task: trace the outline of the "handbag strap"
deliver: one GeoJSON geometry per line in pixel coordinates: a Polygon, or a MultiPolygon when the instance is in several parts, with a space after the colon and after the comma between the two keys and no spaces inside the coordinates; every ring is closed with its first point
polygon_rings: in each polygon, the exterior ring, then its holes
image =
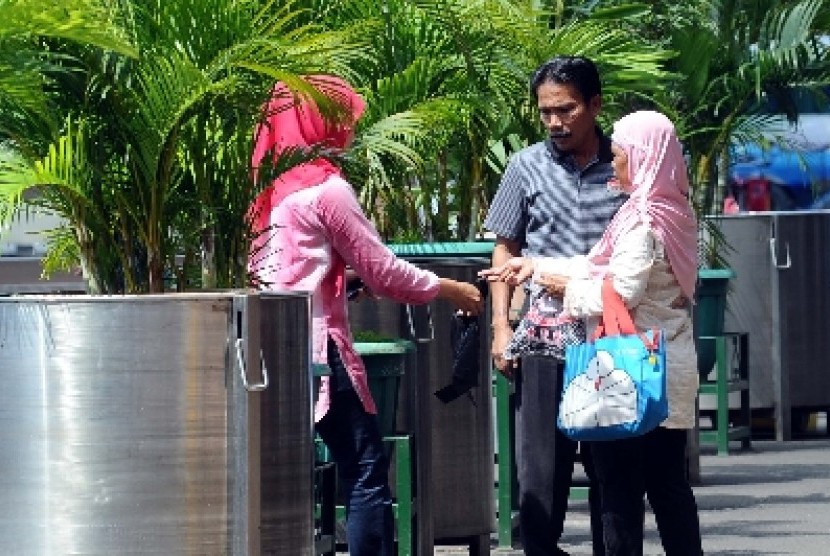
{"type": "Polygon", "coordinates": [[[618,292],[614,289],[612,278],[607,275],[603,280],[602,286],[603,322],[607,335],[625,335],[638,334],[630,314],[621,297],[618,292]]]}
{"type": "Polygon", "coordinates": [[[594,340],[603,336],[636,335],[640,337],[647,349],[652,350],[657,349],[659,337],[659,332],[655,331],[652,341],[644,334],[638,332],[628,309],[619,293],[614,289],[612,277],[606,276],[603,280],[601,291],[603,310],[599,323],[593,335],[594,340]]]}

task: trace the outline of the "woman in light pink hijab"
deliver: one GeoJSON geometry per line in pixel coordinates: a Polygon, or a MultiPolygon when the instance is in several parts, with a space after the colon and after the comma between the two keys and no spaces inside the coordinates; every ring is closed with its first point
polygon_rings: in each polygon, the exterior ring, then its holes
{"type": "Polygon", "coordinates": [[[616,243],[635,226],[645,225],[652,231],[664,246],[673,273],[687,299],[692,300],[697,276],[697,222],[688,198],[689,190],[687,170],[680,143],[670,120],[660,112],[640,111],[623,117],[615,124],[612,139],[615,172],[625,171],[627,175],[617,176],[615,186],[630,194],[630,199],[618,210],[601,239],[587,255],[594,274],[604,274],[616,243]]]}
{"type": "Polygon", "coordinates": [[[564,296],[564,310],[573,316],[585,318],[591,328],[602,311],[601,284],[607,276],[630,310],[638,330],[662,329],[666,339],[669,416],[658,428],[637,438],[592,443],[591,453],[601,491],[602,515],[606,555],[640,555],[643,549],[644,495],[649,497],[666,555],[702,555],[701,541],[696,502],[686,476],[686,453],[687,432],[694,428],[698,380],[697,361],[690,311],[697,275],[697,223],[688,199],[689,188],[686,166],[674,126],[665,115],[650,111],[639,111],[623,117],[614,126],[612,137],[614,178],[608,185],[631,195],[611,221],[604,235],[584,259],[513,259],[505,265],[482,272],[491,279],[518,283],[536,274],[536,280],[553,293],[564,296]],[[560,274],[562,267],[569,269],[569,275],[560,274]]]}

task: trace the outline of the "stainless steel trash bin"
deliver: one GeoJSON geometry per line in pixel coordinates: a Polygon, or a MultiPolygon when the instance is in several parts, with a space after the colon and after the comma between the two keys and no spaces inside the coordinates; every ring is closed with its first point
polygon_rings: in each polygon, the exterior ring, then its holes
{"type": "MultiPolygon", "coordinates": [[[[400,404],[401,418],[415,434],[416,464],[421,483],[429,486],[427,492],[419,486],[417,515],[419,546],[417,554],[431,554],[433,541],[443,539],[468,539],[480,554],[489,553],[489,534],[495,529],[493,427],[489,345],[489,311],[484,314],[482,330],[487,331],[482,338],[480,355],[481,385],[472,391],[473,400],[464,396],[446,405],[433,396],[433,392],[446,385],[451,377],[452,355],[450,326],[453,308],[447,303],[431,303],[428,311],[422,307],[412,307],[414,335],[409,322],[410,311],[404,306],[381,300],[362,300],[349,306],[353,330],[367,329],[416,341],[416,368],[405,377],[404,402],[400,404]]],[[[400,256],[440,276],[473,282],[479,269],[489,267],[493,242],[402,244],[389,246],[400,256]]]]}
{"type": "Polygon", "coordinates": [[[822,363],[830,358],[830,328],[823,323],[830,310],[830,210],[813,211],[748,213],[717,218],[717,222],[732,250],[727,255],[727,264],[736,272],[728,298],[725,330],[733,332],[748,332],[750,339],[749,378],[752,410],[770,409],[774,412],[776,438],[787,441],[793,433],[793,412],[830,409],[830,374],[823,372],[822,363]]]}
{"type": "Polygon", "coordinates": [[[254,554],[311,554],[313,545],[311,408],[309,348],[310,307],[307,295],[281,294],[175,294],[151,296],[34,296],[0,298],[0,470],[0,492],[0,553],[42,555],[83,554],[247,555],[254,554]]]}

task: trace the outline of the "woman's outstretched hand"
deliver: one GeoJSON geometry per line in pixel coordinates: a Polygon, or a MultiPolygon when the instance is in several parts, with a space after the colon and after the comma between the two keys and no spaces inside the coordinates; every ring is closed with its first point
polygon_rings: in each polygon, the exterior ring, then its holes
{"type": "Polygon", "coordinates": [[[438,296],[449,301],[454,306],[465,315],[478,315],[483,309],[483,298],[482,293],[474,284],[467,283],[441,277],[438,296]]]}
{"type": "Polygon", "coordinates": [[[526,257],[515,257],[510,259],[502,265],[479,271],[478,275],[492,282],[499,281],[508,283],[515,286],[525,281],[533,275],[534,271],[534,264],[533,259],[526,257]]]}

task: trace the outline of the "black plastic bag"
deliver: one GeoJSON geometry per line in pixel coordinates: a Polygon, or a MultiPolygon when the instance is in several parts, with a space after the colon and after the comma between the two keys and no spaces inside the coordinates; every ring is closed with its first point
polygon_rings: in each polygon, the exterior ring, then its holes
{"type": "MultiPolygon", "coordinates": [[[[479,386],[481,370],[480,365],[481,325],[479,316],[467,316],[455,313],[452,318],[451,327],[451,334],[453,353],[452,376],[450,384],[433,393],[436,397],[446,404],[469,392],[471,388],[479,386]]],[[[486,298],[488,287],[486,280],[479,278],[475,283],[481,292],[482,298],[486,298]]]]}

